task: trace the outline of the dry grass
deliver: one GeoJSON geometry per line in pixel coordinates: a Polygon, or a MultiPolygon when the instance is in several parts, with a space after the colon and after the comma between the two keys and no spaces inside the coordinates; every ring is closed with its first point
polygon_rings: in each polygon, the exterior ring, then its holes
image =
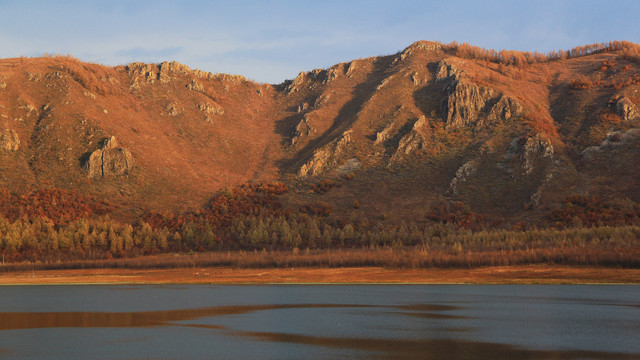
{"type": "Polygon", "coordinates": [[[604,266],[630,268],[640,268],[640,249],[627,251],[572,247],[556,247],[501,251],[464,251],[461,246],[448,251],[440,250],[429,251],[421,247],[407,247],[398,249],[389,248],[375,249],[320,250],[264,251],[243,251],[213,252],[193,254],[173,254],[109,260],[25,263],[14,263],[0,266],[0,272],[15,271],[65,269],[161,269],[211,267],[256,268],[286,268],[309,267],[332,268],[355,267],[379,267],[399,269],[436,268],[474,268],[488,266],[512,266],[538,264],[577,266],[604,266]]]}
{"type": "Polygon", "coordinates": [[[640,284],[640,270],[611,268],[534,265],[530,266],[488,267],[469,269],[408,269],[360,268],[300,268],[266,269],[212,268],[195,268],[142,270],[118,269],[43,270],[34,270],[0,273],[0,285],[18,284],[108,284],[117,283],[152,284],[237,284],[310,283],[340,284],[369,283],[393,283],[432,284],[451,283],[474,284],[594,284],[598,283],[613,284],[640,284]]]}

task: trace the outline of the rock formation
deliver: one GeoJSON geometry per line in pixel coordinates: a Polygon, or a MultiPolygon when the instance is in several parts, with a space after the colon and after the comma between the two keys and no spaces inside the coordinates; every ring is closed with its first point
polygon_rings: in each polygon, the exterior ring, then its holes
{"type": "Polygon", "coordinates": [[[133,156],[128,149],[119,146],[114,135],[112,137],[105,139],[101,148],[91,153],[85,164],[85,168],[88,172],[89,178],[100,178],[112,175],[121,175],[129,173],[132,169],[134,164],[133,156]]]}
{"type": "Polygon", "coordinates": [[[629,121],[640,117],[640,113],[635,105],[628,97],[622,97],[616,102],[615,107],[616,111],[625,121],[629,121]]]}
{"type": "Polygon", "coordinates": [[[523,113],[523,109],[517,100],[505,96],[488,87],[478,85],[465,78],[462,71],[451,62],[443,60],[439,63],[436,73],[436,81],[447,81],[445,89],[446,98],[442,102],[443,119],[449,128],[455,128],[465,126],[483,126],[489,123],[510,119],[523,113]]]}
{"type": "Polygon", "coordinates": [[[513,140],[510,145],[509,149],[505,155],[503,163],[499,166],[507,170],[507,172],[513,172],[513,170],[504,165],[514,159],[517,159],[522,162],[522,175],[531,175],[536,169],[535,165],[537,161],[544,158],[553,160],[555,151],[550,141],[542,135],[538,134],[537,135],[528,137],[520,137],[513,140]]]}
{"type": "Polygon", "coordinates": [[[296,145],[299,141],[308,136],[312,134],[316,131],[311,125],[307,116],[308,115],[304,115],[302,119],[298,123],[295,128],[291,136],[290,141],[290,145],[296,145]]]}
{"type": "MultiPolygon", "coordinates": [[[[298,173],[299,177],[317,176],[327,171],[331,168],[336,166],[341,158],[346,152],[346,148],[351,142],[351,130],[344,132],[341,137],[322,147],[314,151],[312,158],[300,167],[298,173]]],[[[350,158],[351,164],[355,164],[350,158]]],[[[357,166],[359,168],[359,161],[357,166]]]]}
{"type": "Polygon", "coordinates": [[[20,142],[19,138],[17,134],[14,130],[10,129],[5,129],[0,132],[0,148],[9,151],[17,151],[20,146],[20,142]]]}
{"type": "Polygon", "coordinates": [[[613,150],[627,144],[640,137],[640,129],[633,128],[626,131],[613,131],[609,132],[604,140],[598,145],[589,147],[582,151],[581,155],[585,158],[588,158],[596,153],[600,153],[613,150]]]}
{"type": "Polygon", "coordinates": [[[401,138],[399,142],[398,146],[391,160],[393,162],[398,160],[405,156],[422,149],[425,147],[426,141],[421,131],[425,127],[426,123],[426,118],[422,115],[413,125],[410,131],[401,138]]]}
{"type": "Polygon", "coordinates": [[[477,171],[478,161],[473,159],[466,162],[456,171],[456,175],[451,181],[449,187],[449,192],[454,195],[458,195],[458,186],[468,181],[477,171]]]}

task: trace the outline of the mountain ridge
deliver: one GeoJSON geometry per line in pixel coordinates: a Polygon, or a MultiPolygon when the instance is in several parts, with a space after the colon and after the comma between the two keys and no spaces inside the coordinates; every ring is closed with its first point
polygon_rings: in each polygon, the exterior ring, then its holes
{"type": "MultiPolygon", "coordinates": [[[[392,55],[359,59],[301,73],[295,78],[275,85],[254,83],[241,76],[208,73],[173,62],[108,67],[63,57],[0,60],[0,143],[0,186],[14,193],[54,186],[113,201],[116,217],[133,219],[147,209],[178,212],[198,208],[221,188],[259,181],[283,181],[299,189],[287,197],[288,202],[323,201],[345,216],[355,211],[371,215],[385,215],[391,221],[424,217],[426,207],[442,199],[460,200],[490,218],[539,222],[569,194],[592,194],[608,199],[640,200],[638,173],[640,78],[637,44],[622,42],[588,45],[565,52],[545,54],[486,50],[466,45],[419,41],[392,55]],[[90,176],[86,166],[88,157],[100,150],[100,142],[115,135],[121,153],[130,152],[136,166],[90,176]],[[342,185],[321,195],[310,190],[310,186],[326,178],[342,185]]],[[[111,163],[121,163],[116,154],[111,163]]]]}

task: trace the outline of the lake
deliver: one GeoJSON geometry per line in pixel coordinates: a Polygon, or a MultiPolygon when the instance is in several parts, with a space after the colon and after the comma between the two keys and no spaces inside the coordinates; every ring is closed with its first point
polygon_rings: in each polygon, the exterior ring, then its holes
{"type": "Polygon", "coordinates": [[[0,286],[0,359],[640,359],[640,286],[588,285],[221,285],[154,286],[150,285],[84,285],[80,286],[0,286]]]}

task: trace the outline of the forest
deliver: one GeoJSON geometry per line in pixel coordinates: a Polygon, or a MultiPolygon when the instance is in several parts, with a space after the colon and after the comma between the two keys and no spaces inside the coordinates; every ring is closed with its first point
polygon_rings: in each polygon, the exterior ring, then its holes
{"type": "Polygon", "coordinates": [[[43,268],[114,266],[137,267],[171,267],[193,265],[263,266],[367,266],[412,267],[470,267],[496,265],[549,264],[640,267],[640,205],[630,200],[605,201],[595,196],[572,195],[566,198],[560,207],[550,212],[545,223],[536,225],[522,222],[510,225],[489,221],[462,203],[443,200],[431,204],[424,220],[392,224],[355,214],[348,219],[335,216],[327,205],[307,204],[298,208],[284,207],[280,197],[291,189],[283,183],[240,185],[220,191],[202,209],[182,214],[147,212],[134,223],[124,223],[109,218],[110,205],[105,202],[87,199],[73,192],[56,189],[43,190],[23,195],[0,192],[0,252],[4,270],[27,265],[43,268]],[[191,257],[166,257],[162,260],[144,261],[145,255],[182,254],[191,257]]]}

